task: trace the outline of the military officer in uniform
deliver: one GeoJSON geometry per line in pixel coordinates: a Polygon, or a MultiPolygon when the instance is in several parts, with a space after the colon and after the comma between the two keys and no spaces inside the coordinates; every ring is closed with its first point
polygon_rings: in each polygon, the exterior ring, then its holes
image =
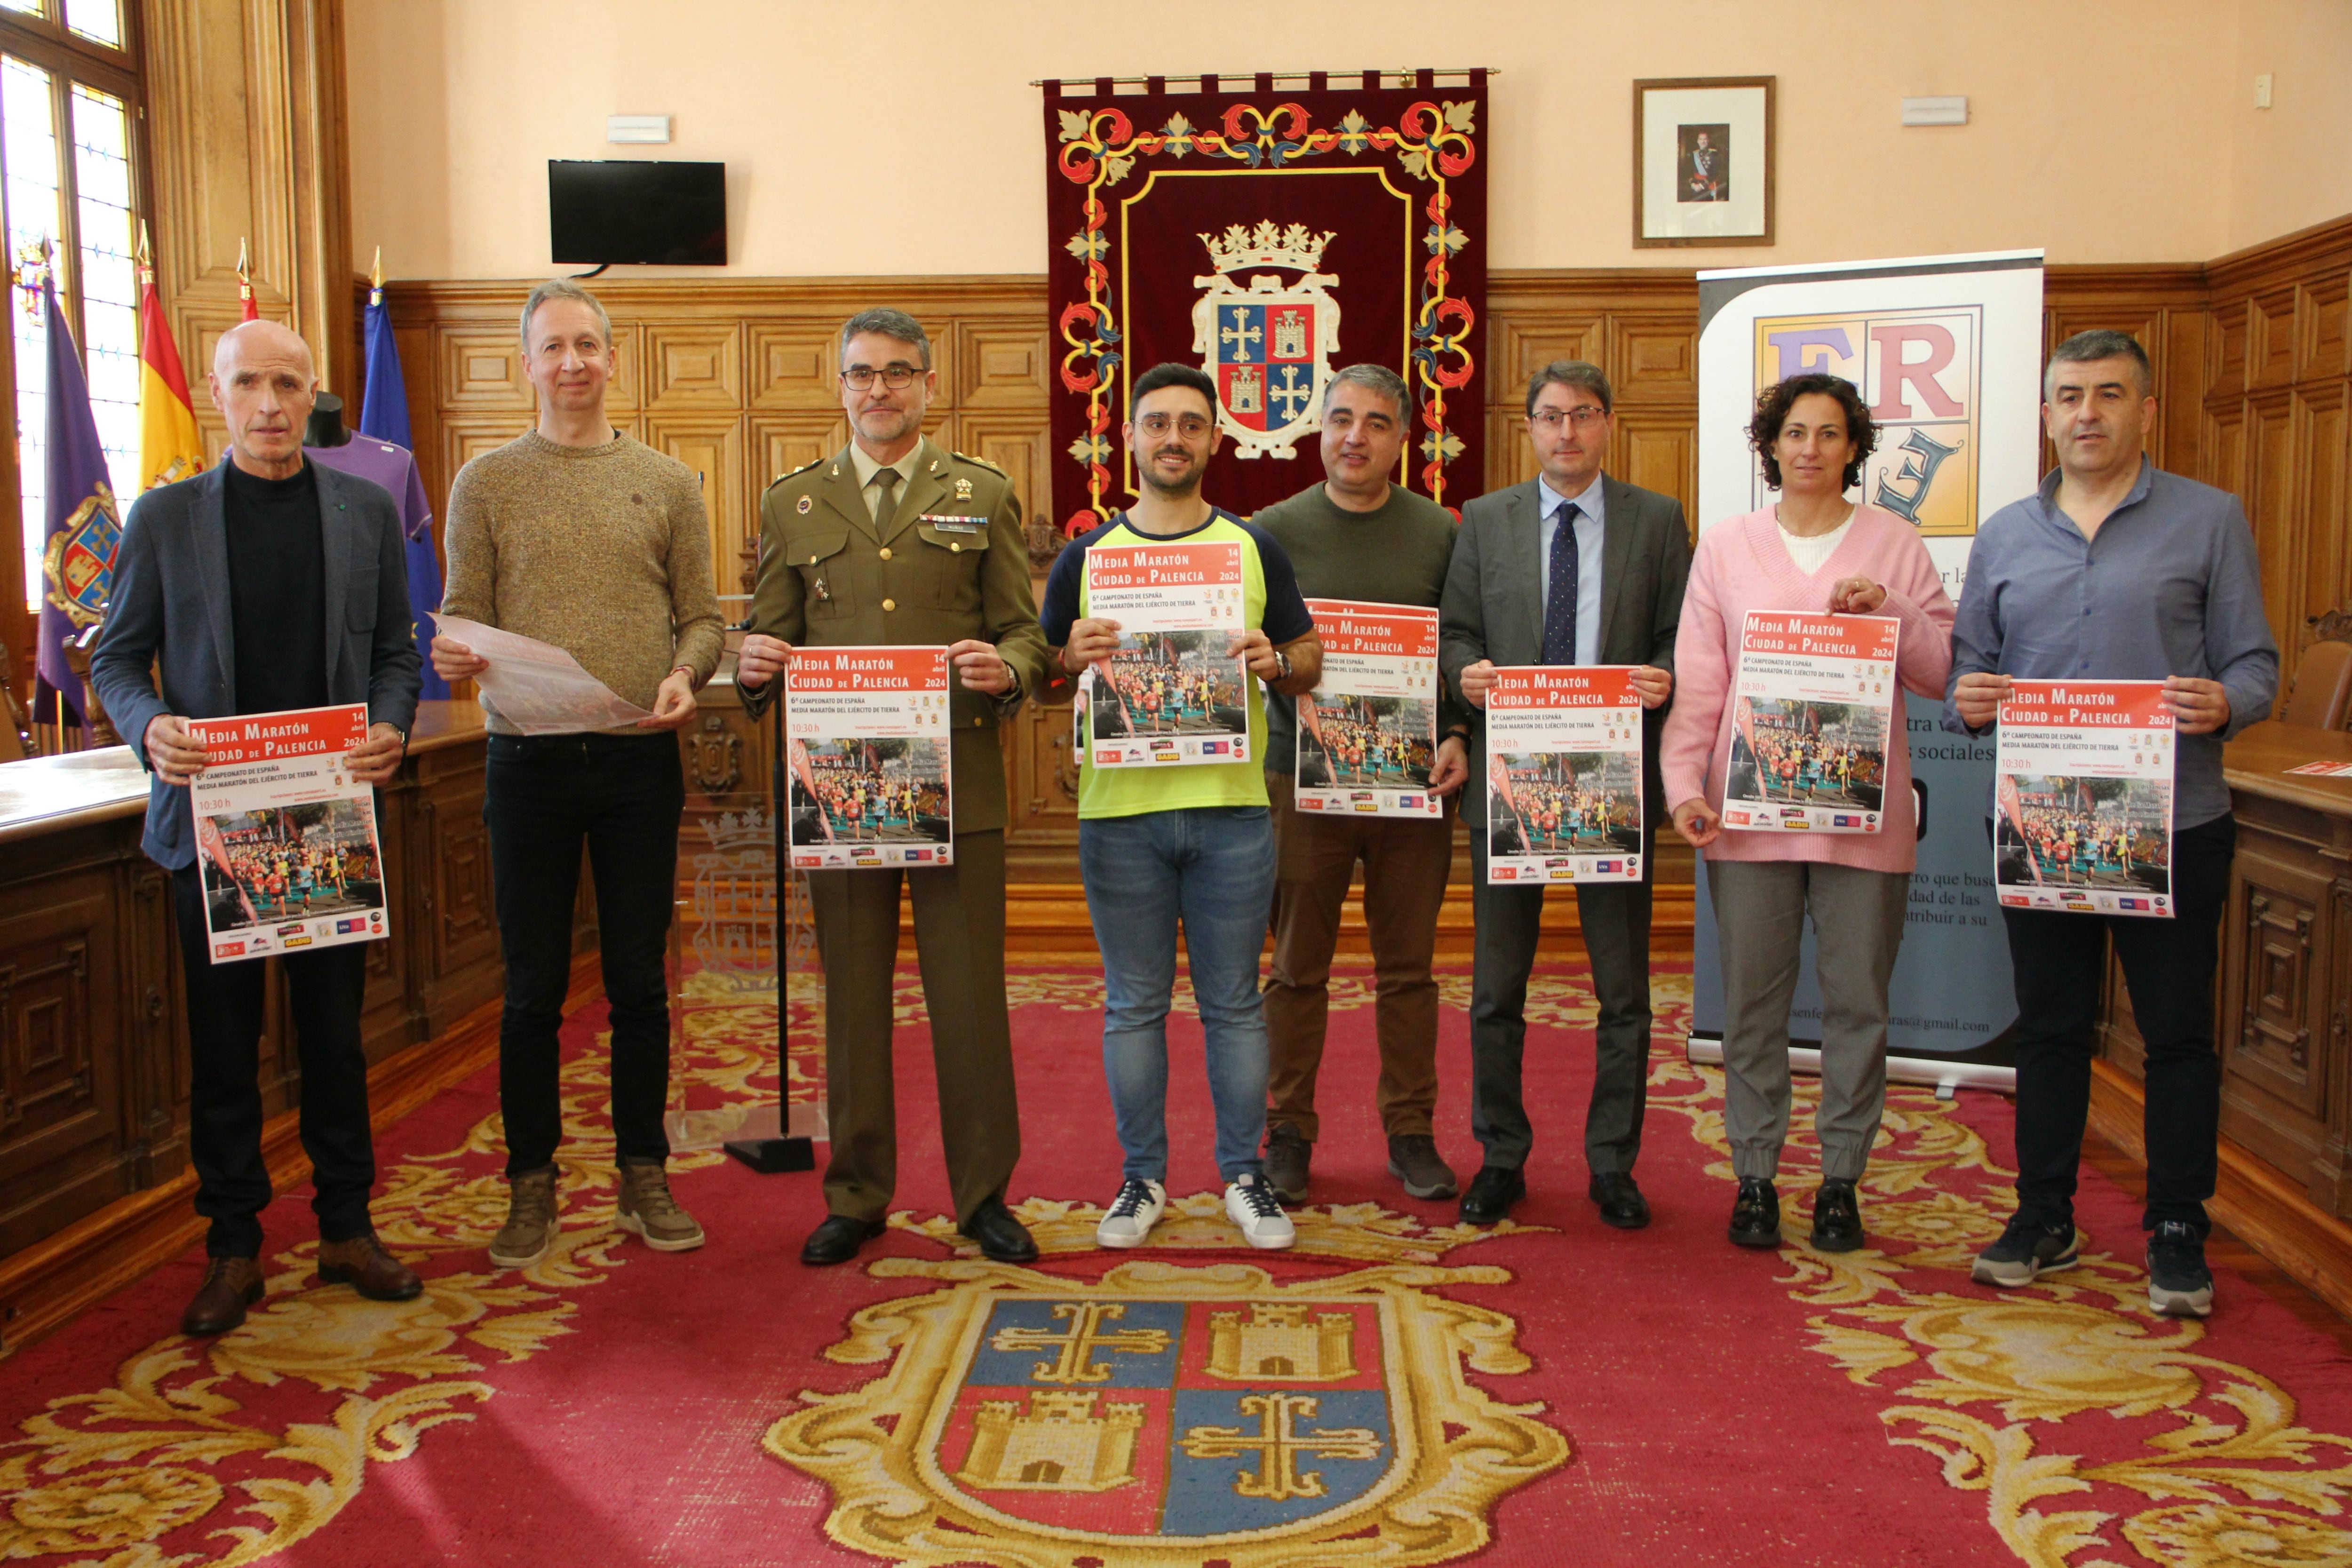
{"type": "MultiPolygon", "coordinates": [[[[951,664],[952,865],[906,869],[938,1079],[942,1139],[960,1229],[993,1259],[1025,1263],[1037,1256],[1034,1241],[1003,1200],[1020,1147],[1003,965],[1005,795],[999,731],[1046,677],[1048,651],[1036,615],[1019,505],[1002,469],[944,449],[920,433],[937,383],[927,333],[911,316],[887,309],[851,317],[840,332],[840,393],[854,434],[845,449],[775,481],[762,500],[762,559],[736,679],[751,712],[764,711],[793,646],[946,645],[951,664]]],[[[881,1231],[895,1192],[897,1155],[892,1062],[892,978],[898,942],[899,868],[822,869],[808,873],[827,1001],[826,1050],[831,1156],[824,1184],[829,1215],[803,1247],[804,1264],[842,1264],[881,1231]]]]}

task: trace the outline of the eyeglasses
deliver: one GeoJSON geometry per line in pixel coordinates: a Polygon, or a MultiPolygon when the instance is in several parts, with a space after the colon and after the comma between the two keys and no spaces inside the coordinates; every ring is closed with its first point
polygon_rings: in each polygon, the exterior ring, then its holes
{"type": "Polygon", "coordinates": [[[921,372],[907,364],[895,363],[878,371],[871,367],[858,366],[840,373],[840,381],[852,390],[863,392],[872,389],[877,379],[889,390],[902,390],[913,384],[921,372]]]}
{"type": "Polygon", "coordinates": [[[1530,416],[1530,423],[1549,433],[1557,433],[1564,420],[1580,431],[1607,417],[1607,412],[1596,405],[1586,405],[1567,410],[1549,408],[1540,409],[1530,416]]]}
{"type": "Polygon", "coordinates": [[[1154,437],[1165,437],[1172,427],[1188,439],[1196,438],[1206,433],[1210,427],[1210,421],[1204,416],[1191,415],[1178,417],[1163,413],[1143,415],[1136,423],[1139,428],[1146,434],[1154,437]]]}

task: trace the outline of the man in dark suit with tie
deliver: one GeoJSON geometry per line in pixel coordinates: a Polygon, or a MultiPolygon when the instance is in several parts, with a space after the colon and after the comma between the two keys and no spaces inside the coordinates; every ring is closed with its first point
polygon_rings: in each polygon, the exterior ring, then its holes
{"type": "MultiPolygon", "coordinates": [[[[1497,665],[1631,665],[1644,705],[1643,880],[1578,886],[1580,920],[1599,1005],[1595,1081],[1585,1128],[1590,1194],[1606,1224],[1630,1230],[1648,1224],[1649,1211],[1631,1172],[1640,1146],[1650,1033],[1649,959],[1653,867],[1649,837],[1665,814],[1655,749],[1673,681],[1674,647],[1692,552],[1681,503],[1605,476],[1601,469],[1613,426],[1612,389],[1596,365],[1570,360],[1548,364],[1532,375],[1526,400],[1529,436],[1541,467],[1540,477],[1466,503],[1442,600],[1441,672],[1482,714],[1497,665]]],[[[1475,939],[1472,1010],[1473,1132],[1485,1148],[1484,1165],[1460,1203],[1464,1223],[1496,1224],[1527,1191],[1522,1171],[1533,1140],[1520,1089],[1526,992],[1538,945],[1543,887],[1488,887],[1486,834],[1472,831],[1475,939]]],[[[1472,788],[1483,788],[1486,768],[1484,724],[1473,730],[1472,788]]]]}
{"type": "MultiPolygon", "coordinates": [[[[365,703],[370,722],[365,742],[348,754],[353,780],[381,785],[398,771],[416,705],[422,665],[412,637],[400,511],[380,485],[304,460],[301,440],[318,386],[308,345],[283,325],[255,320],[220,337],[209,385],[232,447],[226,461],[185,480],[147,490],[132,507],[121,541],[106,622],[92,659],[92,680],[119,732],[152,773],[142,849],[173,875],[190,1039],[190,1156],[197,1174],[196,1211],[210,1220],[207,1274],[183,1316],[183,1333],[208,1337],[236,1328],[263,1293],[260,1215],[273,1194],[261,1150],[263,1107],[256,1075],[267,988],[261,961],[213,962],[188,784],[205,766],[206,748],[184,721],[365,703]]],[[[320,1278],[376,1300],[410,1300],[422,1291],[418,1277],[377,1243],[368,1210],[374,1169],[360,1017],[368,947],[352,943],[282,955],[300,1066],[300,1138],[313,1167],[320,1278]]]]}

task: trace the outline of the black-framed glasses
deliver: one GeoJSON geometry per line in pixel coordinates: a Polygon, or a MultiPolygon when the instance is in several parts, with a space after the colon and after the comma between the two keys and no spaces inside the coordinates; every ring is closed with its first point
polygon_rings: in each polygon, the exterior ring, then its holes
{"type": "Polygon", "coordinates": [[[1564,420],[1581,431],[1607,417],[1607,412],[1596,405],[1586,405],[1565,410],[1551,408],[1539,409],[1530,416],[1530,423],[1549,432],[1557,432],[1564,420]]]}
{"type": "Polygon", "coordinates": [[[907,389],[922,374],[919,369],[900,363],[895,363],[879,370],[867,366],[858,366],[841,372],[839,379],[850,389],[862,392],[871,389],[878,379],[885,387],[892,391],[907,389]]]}

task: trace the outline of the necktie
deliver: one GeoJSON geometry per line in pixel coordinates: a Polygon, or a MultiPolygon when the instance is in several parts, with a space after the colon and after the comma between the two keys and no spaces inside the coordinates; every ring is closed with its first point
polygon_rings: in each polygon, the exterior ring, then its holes
{"type": "Polygon", "coordinates": [[[1579,554],[1574,525],[1581,511],[1573,502],[1561,505],[1556,516],[1556,528],[1549,553],[1549,581],[1540,661],[1546,665],[1570,665],[1577,662],[1577,610],[1579,596],[1579,554]]]}
{"type": "Polygon", "coordinates": [[[878,470],[871,483],[875,500],[874,520],[877,526],[887,526],[895,515],[895,489],[899,479],[897,468],[886,467],[878,470]]]}

